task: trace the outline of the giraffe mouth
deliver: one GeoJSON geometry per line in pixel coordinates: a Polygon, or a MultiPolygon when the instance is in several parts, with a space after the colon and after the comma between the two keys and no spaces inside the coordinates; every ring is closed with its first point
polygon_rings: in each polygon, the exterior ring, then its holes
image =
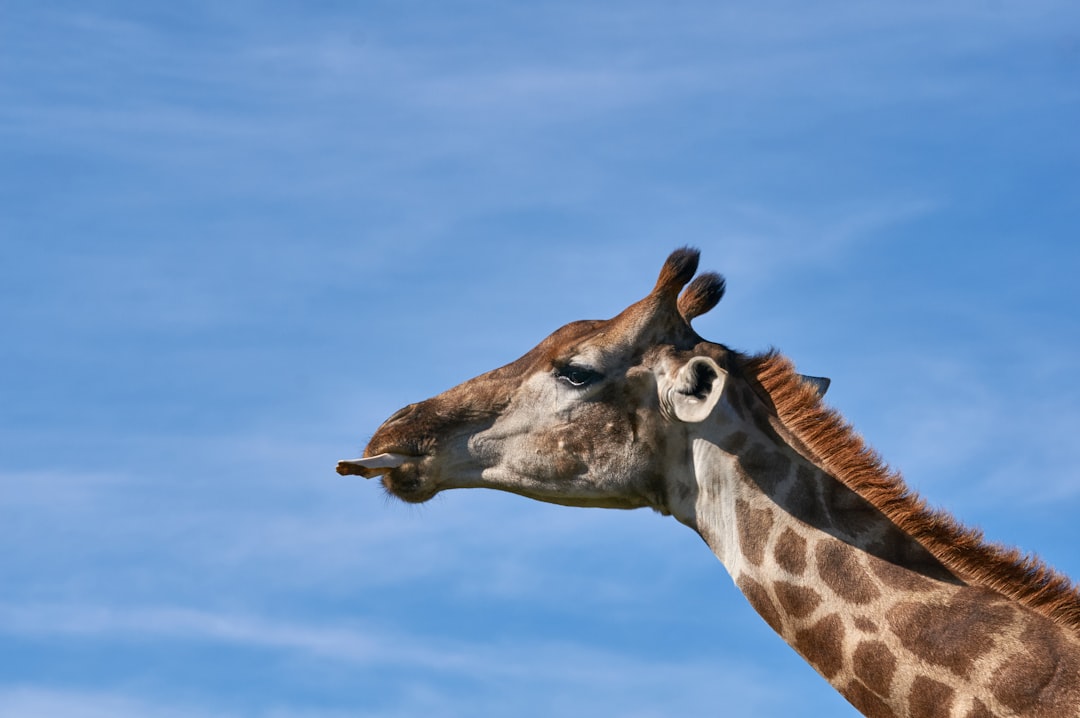
{"type": "Polygon", "coordinates": [[[368,479],[381,476],[381,483],[388,493],[408,503],[422,503],[432,498],[439,490],[434,481],[427,477],[421,467],[421,461],[426,457],[394,453],[384,453],[373,456],[356,459],[339,461],[335,470],[341,475],[358,475],[368,479]]]}
{"type": "Polygon", "coordinates": [[[411,459],[420,458],[394,453],[383,453],[375,456],[348,460],[342,460],[337,463],[336,470],[339,475],[359,475],[365,478],[371,478],[389,473],[393,470],[402,466],[411,459]]]}

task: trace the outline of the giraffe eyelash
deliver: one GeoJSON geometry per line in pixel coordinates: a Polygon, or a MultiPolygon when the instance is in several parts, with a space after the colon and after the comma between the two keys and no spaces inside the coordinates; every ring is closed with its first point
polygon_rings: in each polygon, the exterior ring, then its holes
{"type": "Polygon", "coordinates": [[[554,373],[557,379],[570,386],[576,388],[582,388],[589,385],[594,384],[602,379],[603,375],[596,371],[582,366],[571,364],[556,368],[554,373]]]}

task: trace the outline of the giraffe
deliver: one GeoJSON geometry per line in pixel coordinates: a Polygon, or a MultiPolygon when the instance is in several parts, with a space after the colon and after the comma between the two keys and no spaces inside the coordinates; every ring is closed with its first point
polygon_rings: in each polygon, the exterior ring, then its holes
{"type": "Polygon", "coordinates": [[[774,351],[751,356],[700,338],[690,321],[715,307],[725,292],[725,279],[712,271],[696,276],[700,252],[684,247],[669,255],[650,294],[611,319],[573,322],[557,330],[518,360],[397,411],[376,430],[361,458],[338,462],[337,473],[380,478],[387,492],[407,502],[422,503],[445,489],[487,487],[561,505],[631,509],[647,506],[697,531],[765,622],[863,714],[874,718],[982,718],[988,716],[1080,716],[1080,590],[1037,558],[992,543],[914,494],[822,397],[829,381],[798,375],[789,359],[774,351]]]}

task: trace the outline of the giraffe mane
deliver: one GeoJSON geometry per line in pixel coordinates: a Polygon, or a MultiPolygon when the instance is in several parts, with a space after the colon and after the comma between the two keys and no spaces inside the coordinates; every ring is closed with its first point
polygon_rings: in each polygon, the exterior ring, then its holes
{"type": "Polygon", "coordinates": [[[899,473],[889,468],[878,455],[837,411],[825,405],[816,389],[800,378],[790,360],[774,350],[760,355],[742,358],[742,369],[748,378],[756,382],[772,404],[782,425],[791,432],[832,476],[867,500],[903,531],[920,543],[948,569],[967,583],[985,587],[1026,605],[1071,630],[1080,632],[1080,589],[1066,576],[1056,571],[1035,555],[1023,553],[1019,549],[986,541],[981,530],[964,526],[947,512],[929,506],[925,500],[907,486],[899,473]]]}

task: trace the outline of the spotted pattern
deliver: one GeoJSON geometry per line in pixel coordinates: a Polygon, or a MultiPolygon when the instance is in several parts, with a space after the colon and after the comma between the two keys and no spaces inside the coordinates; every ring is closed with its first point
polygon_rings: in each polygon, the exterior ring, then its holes
{"type": "MultiPolygon", "coordinates": [[[[821,487],[830,477],[787,459],[736,433],[729,437],[731,447],[743,446],[744,467],[753,472],[787,471],[788,480],[745,474],[745,483],[780,503],[772,505],[740,498],[736,500],[736,534],[746,568],[737,581],[755,610],[862,713],[871,718],[954,718],[953,709],[967,718],[986,718],[1001,710],[1045,718],[1075,714],[1080,702],[1075,676],[1080,673],[1080,649],[1062,645],[1056,626],[1036,613],[1028,624],[1017,625],[1018,615],[1030,612],[985,589],[965,585],[943,569],[916,544],[875,547],[871,541],[858,546],[844,540],[845,530],[833,530],[834,512],[845,517],[845,527],[871,531],[874,520],[859,498],[843,494],[844,487],[821,487]],[[1037,647],[1008,660],[987,657],[999,648],[1003,635],[1037,647]],[[989,665],[996,667],[991,686],[984,689],[982,701],[961,690],[989,665]],[[912,676],[912,667],[928,672],[912,676]]],[[[879,542],[895,541],[895,527],[876,534],[879,542]]]]}
{"type": "MultiPolygon", "coordinates": [[[[783,485],[759,478],[744,477],[758,489],[769,486],[785,500],[774,506],[736,499],[737,535],[747,570],[737,581],[754,609],[863,714],[872,718],[951,718],[954,706],[969,718],[994,716],[994,707],[1034,716],[1072,715],[1080,704],[1080,697],[1067,686],[1080,671],[1080,653],[1063,645],[1049,620],[1035,614],[1019,638],[1020,643],[1041,646],[997,665],[989,699],[961,698],[957,687],[974,678],[986,655],[998,648],[998,636],[1017,635],[1017,607],[993,592],[964,585],[923,558],[917,545],[892,553],[887,549],[864,551],[826,532],[815,536],[807,532],[827,527],[834,517],[823,505],[835,491],[823,491],[819,482],[829,477],[813,470],[789,466],[742,435],[729,436],[731,445],[750,447],[751,460],[745,465],[757,471],[787,470],[792,480],[783,485]],[[932,668],[928,674],[899,676],[913,665],[932,668]],[[795,501],[805,501],[795,514],[786,511],[795,501]],[[850,608],[842,613],[835,611],[838,602],[850,608]],[[805,519],[821,522],[807,527],[805,519]]],[[[833,511],[847,511],[850,525],[867,520],[858,501],[843,509],[834,497],[833,511]]]]}
{"type": "Polygon", "coordinates": [[[911,593],[933,590],[935,583],[917,572],[890,562],[871,557],[868,560],[869,566],[876,577],[887,587],[898,590],[911,593]]]}
{"type": "Polygon", "coordinates": [[[755,566],[759,566],[763,563],[767,541],[773,525],[774,518],[772,510],[751,507],[748,502],[738,499],[736,503],[737,521],[741,551],[748,562],[755,566]]]}
{"type": "Polygon", "coordinates": [[[738,582],[738,586],[751,605],[773,630],[780,634],[784,631],[780,613],[763,585],[748,576],[742,576],[738,582]]]}
{"type": "Polygon", "coordinates": [[[890,628],[911,653],[929,664],[944,668],[963,678],[969,677],[976,660],[994,648],[993,636],[1001,634],[1013,618],[1014,610],[1006,604],[963,596],[937,604],[905,602],[898,605],[888,611],[887,620],[890,628]]]}
{"type": "Polygon", "coordinates": [[[951,714],[952,705],[954,698],[954,689],[945,684],[925,676],[917,676],[911,686],[909,697],[909,710],[913,718],[948,718],[951,714]]]}
{"type": "Polygon", "coordinates": [[[774,559],[778,566],[794,576],[802,576],[806,570],[807,558],[807,541],[789,527],[782,531],[776,541],[774,549],[774,559]]]}
{"type": "Polygon", "coordinates": [[[810,628],[796,632],[791,645],[827,679],[831,678],[838,674],[843,665],[843,650],[844,628],[842,618],[837,614],[830,614],[820,620],[810,628]]]}
{"type": "Polygon", "coordinates": [[[876,694],[886,696],[890,693],[897,662],[888,645],[880,641],[865,640],[859,643],[853,653],[852,660],[854,675],[876,694]]]}
{"type": "Polygon", "coordinates": [[[873,621],[863,616],[856,616],[853,620],[853,624],[858,631],[869,634],[876,634],[878,631],[878,625],[873,621]]]}
{"type": "Polygon", "coordinates": [[[1080,672],[1080,664],[1075,645],[1069,647],[1047,618],[1029,613],[1025,617],[1026,626],[1020,636],[1024,649],[1012,660],[1006,661],[993,677],[993,695],[1005,706],[1022,714],[1053,716],[1067,715],[1070,710],[1080,713],[1080,689],[1076,685],[1075,678],[1080,672]]]}
{"type": "Polygon", "coordinates": [[[888,704],[860,681],[854,680],[846,685],[841,692],[861,713],[869,718],[896,718],[896,714],[888,704]]]}
{"type": "Polygon", "coordinates": [[[853,551],[841,542],[822,540],[816,548],[816,564],[819,576],[836,594],[848,603],[859,605],[870,603],[880,596],[880,592],[859,563],[853,551]]]}
{"type": "Polygon", "coordinates": [[[811,588],[781,581],[774,584],[774,590],[781,608],[792,618],[799,619],[809,616],[821,604],[822,599],[819,593],[811,588]]]}

